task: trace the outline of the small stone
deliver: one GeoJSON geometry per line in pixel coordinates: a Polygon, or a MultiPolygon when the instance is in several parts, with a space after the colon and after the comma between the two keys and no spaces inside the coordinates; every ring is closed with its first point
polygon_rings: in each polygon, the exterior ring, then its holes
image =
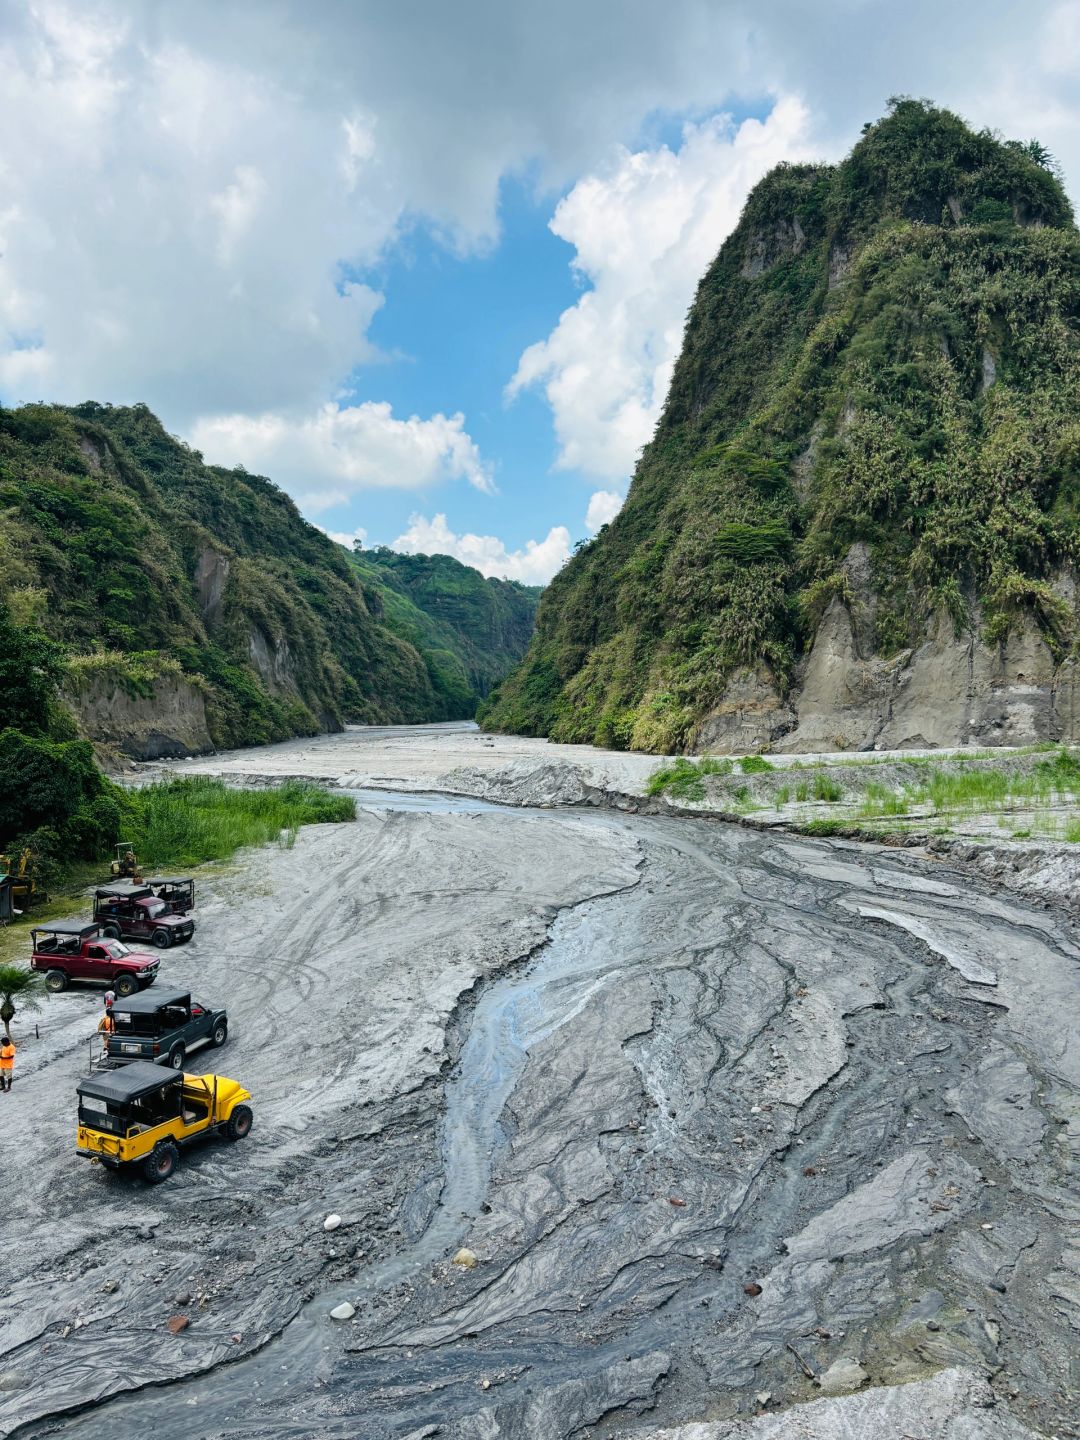
{"type": "Polygon", "coordinates": [[[755,1397],[757,1404],[763,1408],[769,1404],[772,1398],[771,1392],[758,1392],[755,1397]]]}
{"type": "Polygon", "coordinates": [[[983,1223],[980,1228],[985,1231],[992,1230],[994,1227],[992,1223],[983,1223]]]}
{"type": "Polygon", "coordinates": [[[346,1301],[333,1308],[329,1313],[331,1318],[337,1321],[346,1321],[352,1318],[356,1313],[355,1308],[352,1304],[346,1301]]]}
{"type": "Polygon", "coordinates": [[[755,1282],[751,1282],[743,1285],[744,1293],[749,1296],[754,1297],[761,1295],[762,1291],[761,1285],[755,1282]]]}
{"type": "Polygon", "coordinates": [[[870,1376],[853,1357],[842,1357],[836,1361],[825,1371],[817,1377],[817,1383],[825,1395],[838,1395],[852,1392],[860,1388],[870,1376]]]}
{"type": "Polygon", "coordinates": [[[481,1387],[484,1391],[490,1389],[491,1385],[491,1381],[485,1378],[481,1383],[481,1387]]]}
{"type": "Polygon", "coordinates": [[[926,1325],[927,1331],[936,1332],[940,1330],[940,1323],[932,1319],[927,1321],[926,1325]]]}
{"type": "Polygon", "coordinates": [[[469,1269],[474,1268],[478,1262],[478,1258],[472,1250],[466,1247],[461,1247],[452,1258],[452,1263],[461,1267],[469,1269]]]}
{"type": "Polygon", "coordinates": [[[175,1297],[175,1302],[181,1306],[189,1304],[191,1300],[190,1292],[185,1290],[178,1293],[175,1297]]]}
{"type": "Polygon", "coordinates": [[[110,1294],[115,1293],[119,1286],[119,1281],[115,1279],[108,1279],[102,1284],[101,1289],[102,1293],[110,1294]]]}
{"type": "Polygon", "coordinates": [[[669,1197],[669,1202],[673,1207],[680,1208],[684,1208],[686,1204],[685,1200],[677,1196],[673,1195],[669,1197]]]}
{"type": "Polygon", "coordinates": [[[332,1213],[327,1216],[323,1223],[323,1230],[329,1232],[338,1229],[342,1222],[339,1215],[332,1213]]]}
{"type": "Polygon", "coordinates": [[[170,1317],[167,1323],[167,1329],[174,1335],[179,1334],[189,1326],[190,1322],[188,1317],[180,1314],[170,1317]]]}

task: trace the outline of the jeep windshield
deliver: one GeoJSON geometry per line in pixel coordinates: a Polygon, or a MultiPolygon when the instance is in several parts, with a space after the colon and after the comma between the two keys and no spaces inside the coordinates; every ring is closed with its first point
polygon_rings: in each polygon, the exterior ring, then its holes
{"type": "Polygon", "coordinates": [[[126,957],[132,953],[129,948],[122,943],[112,939],[104,939],[95,943],[113,959],[118,959],[126,957]]]}

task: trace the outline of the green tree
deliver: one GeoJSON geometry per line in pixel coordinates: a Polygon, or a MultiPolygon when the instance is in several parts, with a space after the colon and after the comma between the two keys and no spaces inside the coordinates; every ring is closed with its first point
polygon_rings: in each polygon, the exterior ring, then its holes
{"type": "Polygon", "coordinates": [[[0,1015],[6,1038],[11,1039],[10,1025],[16,1013],[17,1006],[25,1010],[40,1010],[39,998],[42,988],[41,978],[34,972],[24,967],[12,964],[0,964],[0,1015]]]}
{"type": "Polygon", "coordinates": [[[33,735],[47,734],[56,689],[64,673],[65,657],[63,648],[34,627],[14,624],[6,613],[0,612],[0,730],[11,727],[33,735]]]}

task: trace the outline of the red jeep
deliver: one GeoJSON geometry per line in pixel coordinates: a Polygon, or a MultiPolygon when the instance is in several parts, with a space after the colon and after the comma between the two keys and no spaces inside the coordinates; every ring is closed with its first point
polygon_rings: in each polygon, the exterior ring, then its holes
{"type": "Polygon", "coordinates": [[[105,936],[117,939],[121,938],[148,939],[156,948],[165,948],[191,938],[195,928],[193,919],[187,914],[181,915],[173,913],[166,902],[148,885],[137,886],[127,882],[96,889],[93,911],[94,921],[100,925],[105,936]]]}
{"type": "Polygon", "coordinates": [[[47,989],[55,993],[63,991],[71,981],[94,982],[110,987],[124,998],[153,983],[160,963],[156,954],[131,950],[117,940],[103,936],[101,925],[74,919],[35,927],[31,932],[33,948],[31,968],[44,973],[44,982],[47,989]]]}

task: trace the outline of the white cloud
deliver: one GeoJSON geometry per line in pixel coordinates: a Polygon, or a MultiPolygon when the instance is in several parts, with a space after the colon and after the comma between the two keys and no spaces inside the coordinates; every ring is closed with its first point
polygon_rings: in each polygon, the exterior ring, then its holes
{"type": "Polygon", "coordinates": [[[291,493],[308,515],[345,503],[356,492],[373,489],[424,489],[447,480],[464,479],[483,493],[495,493],[491,473],[466,430],[462,414],[396,419],[386,402],[367,402],[347,407],[329,402],[312,415],[298,420],[274,411],[256,415],[237,414],[202,418],[192,426],[192,442],[211,463],[229,466],[241,464],[250,471],[268,474],[291,493]]]}
{"type": "Polygon", "coordinates": [[[590,498],[585,519],[585,525],[590,534],[595,534],[605,525],[611,522],[619,512],[624,502],[624,496],[614,491],[600,490],[593,493],[590,498]]]}
{"type": "Polygon", "coordinates": [[[686,311],[702,273],[737,220],[749,188],[778,161],[809,153],[809,116],[795,100],[781,100],[764,122],[749,119],[736,129],[723,116],[685,127],[680,150],[621,151],[607,172],[582,178],[557,207],[550,229],[575,247],[574,268],[592,285],[575,306],[564,312],[551,336],[526,349],[507,391],[511,398],[528,386],[542,387],[551,406],[559,445],[558,466],[617,479],[631,472],[638,452],[652,435],[681,345],[686,311]]]}
{"type": "Polygon", "coordinates": [[[509,551],[499,538],[468,533],[457,535],[449,529],[445,514],[439,513],[430,520],[419,514],[410,515],[409,529],[393,542],[392,549],[415,554],[445,554],[475,568],[486,576],[517,580],[527,584],[546,584],[568,559],[570,551],[570,535],[566,526],[554,526],[543,541],[528,540],[523,549],[509,551]]]}
{"type": "Polygon", "coordinates": [[[0,30],[0,133],[11,138],[0,158],[0,399],[148,401],[172,429],[188,435],[195,417],[279,414],[299,425],[377,354],[367,332],[383,297],[353,278],[393,249],[404,226],[426,224],[462,252],[497,241],[499,187],[507,175],[529,175],[542,195],[573,186],[555,224],[575,248],[591,292],[519,371],[518,382],[545,385],[555,407],[563,458],[608,478],[623,477],[652,425],[689,289],[718,243],[740,184],[805,144],[789,100],[764,126],[733,138],[714,122],[693,127],[676,155],[646,144],[650,115],[707,114],[726,103],[760,107],[763,97],[801,95],[826,150],[839,152],[897,89],[932,96],[984,124],[1049,144],[1075,182],[1080,173],[1076,0],[1019,7],[1014,0],[914,0],[887,17],[879,4],[743,0],[548,0],[544,5],[478,0],[425,8],[423,45],[417,43],[415,6],[305,5],[298,0],[184,0],[7,1],[0,30]],[[607,166],[617,144],[637,146],[607,166]]]}
{"type": "Polygon", "coordinates": [[[330,530],[320,525],[315,526],[335,542],[351,550],[356,542],[362,546],[366,544],[368,533],[363,527],[356,527],[353,531],[347,532],[330,530]]]}

